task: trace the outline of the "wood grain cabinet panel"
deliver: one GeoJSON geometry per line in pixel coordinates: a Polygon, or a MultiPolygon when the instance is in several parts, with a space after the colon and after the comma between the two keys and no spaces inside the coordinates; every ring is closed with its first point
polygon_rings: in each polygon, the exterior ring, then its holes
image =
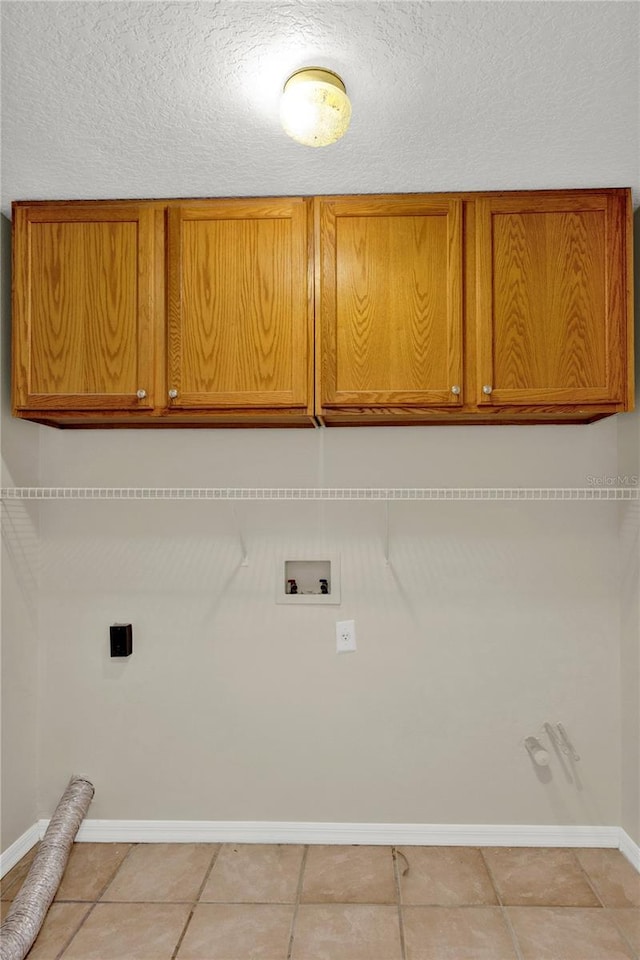
{"type": "Polygon", "coordinates": [[[624,189],[531,192],[146,201],[14,203],[13,264],[13,401],[14,415],[60,426],[271,425],[356,424],[586,422],[634,407],[630,190],[624,189]]]}
{"type": "Polygon", "coordinates": [[[14,406],[16,410],[139,410],[153,407],[153,349],[151,329],[153,305],[153,214],[143,206],[107,204],[52,204],[16,207],[14,214],[14,406]]]}
{"type": "Polygon", "coordinates": [[[318,361],[321,408],[342,407],[440,406],[455,407],[462,404],[462,200],[422,197],[347,197],[318,200],[319,238],[319,272],[318,361]]]}
{"type": "Polygon", "coordinates": [[[477,200],[478,321],[477,328],[478,394],[478,406],[625,403],[627,387],[627,334],[624,243],[625,207],[622,191],[592,192],[540,196],[535,193],[477,200]]]}
{"type": "Polygon", "coordinates": [[[308,202],[301,199],[223,200],[172,206],[169,212],[169,301],[167,377],[171,409],[308,408],[312,414],[310,342],[313,322],[309,255],[308,202]]]}

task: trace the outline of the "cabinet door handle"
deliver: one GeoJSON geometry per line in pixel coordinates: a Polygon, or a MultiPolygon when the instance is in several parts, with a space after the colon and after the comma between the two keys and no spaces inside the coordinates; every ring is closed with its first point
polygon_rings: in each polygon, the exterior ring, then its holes
{"type": "Polygon", "coordinates": [[[172,400],[177,398],[178,396],[178,390],[173,388],[168,391],[168,398],[172,400]]]}
{"type": "Polygon", "coordinates": [[[483,385],[482,390],[483,394],[488,395],[492,394],[492,386],[490,385],[483,385]]]}
{"type": "Polygon", "coordinates": [[[146,390],[142,389],[138,389],[136,395],[139,400],[144,400],[147,396],[146,390]]]}
{"type": "Polygon", "coordinates": [[[451,393],[457,396],[461,393],[461,389],[459,385],[453,385],[451,388],[451,393]]]}

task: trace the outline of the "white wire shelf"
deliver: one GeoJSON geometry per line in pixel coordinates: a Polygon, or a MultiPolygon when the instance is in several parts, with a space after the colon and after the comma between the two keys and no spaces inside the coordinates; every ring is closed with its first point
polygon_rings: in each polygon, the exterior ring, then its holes
{"type": "Polygon", "coordinates": [[[364,487],[350,488],[220,488],[185,487],[179,488],[131,487],[12,487],[0,488],[1,501],[50,500],[148,500],[291,501],[558,501],[634,501],[640,499],[640,487],[595,486],[591,487],[553,488],[375,488],[364,487]]]}

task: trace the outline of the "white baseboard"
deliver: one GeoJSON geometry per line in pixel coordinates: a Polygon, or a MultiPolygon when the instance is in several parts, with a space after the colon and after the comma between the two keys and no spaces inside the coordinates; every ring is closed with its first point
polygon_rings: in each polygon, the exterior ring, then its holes
{"type": "Polygon", "coordinates": [[[624,855],[640,874],[640,846],[631,839],[624,829],[620,828],[619,832],[620,836],[619,848],[624,855]]]}
{"type": "Polygon", "coordinates": [[[0,854],[0,877],[4,877],[38,841],[41,837],[40,828],[40,824],[37,822],[30,827],[5,851],[0,854]]]}
{"type": "MultiPolygon", "coordinates": [[[[80,842],[180,843],[187,842],[346,844],[397,845],[579,847],[619,848],[632,865],[640,872],[640,848],[622,828],[595,826],[393,824],[247,821],[188,821],[110,820],[85,819],[75,839],[80,842]]],[[[49,820],[38,821],[0,855],[0,876],[4,876],[45,833],[49,820]]]]}
{"type": "MultiPolygon", "coordinates": [[[[153,842],[157,843],[202,842],[338,844],[402,845],[534,846],[583,847],[604,847],[619,848],[621,830],[617,827],[514,825],[460,825],[290,822],[97,820],[87,819],[83,822],[76,839],[81,842],[153,842]]],[[[38,826],[42,837],[48,824],[48,820],[40,820],[38,826]]]]}

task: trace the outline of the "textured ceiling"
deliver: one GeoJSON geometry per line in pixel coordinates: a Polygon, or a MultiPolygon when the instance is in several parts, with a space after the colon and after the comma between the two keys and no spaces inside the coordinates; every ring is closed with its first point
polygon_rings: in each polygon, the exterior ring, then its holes
{"type": "Polygon", "coordinates": [[[625,2],[266,2],[6,2],[2,2],[2,210],[7,215],[12,199],[254,195],[623,185],[640,186],[638,135],[639,5],[625,2]],[[346,138],[330,148],[309,149],[289,140],[278,125],[278,101],[283,82],[293,70],[309,64],[327,66],[342,75],[353,103],[353,121],[346,138]]]}

